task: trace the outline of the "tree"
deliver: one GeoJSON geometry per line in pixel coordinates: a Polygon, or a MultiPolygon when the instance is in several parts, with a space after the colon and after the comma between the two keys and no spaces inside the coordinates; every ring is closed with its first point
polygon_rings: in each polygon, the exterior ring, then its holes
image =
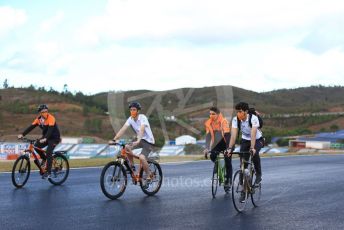
{"type": "Polygon", "coordinates": [[[46,90],[44,86],[40,87],[38,87],[38,91],[46,92],[46,90]]]}
{"type": "Polygon", "coordinates": [[[34,91],[35,90],[35,86],[31,84],[28,88],[30,90],[34,91]]]}
{"type": "Polygon", "coordinates": [[[54,94],[58,94],[58,92],[57,91],[52,88],[54,87],[50,87],[49,91],[47,91],[54,94]]]}
{"type": "Polygon", "coordinates": [[[289,140],[291,139],[286,138],[282,138],[280,139],[276,142],[278,146],[282,147],[290,145],[289,144],[289,140]]]}
{"type": "Polygon", "coordinates": [[[318,131],[322,132],[326,132],[327,131],[326,128],[323,127],[318,131]]]}
{"type": "Polygon", "coordinates": [[[339,126],[335,124],[334,124],[330,126],[330,130],[334,132],[335,131],[339,130],[339,126]]]}
{"type": "Polygon", "coordinates": [[[9,87],[8,80],[9,79],[5,79],[3,84],[3,88],[6,89],[9,87]]]}
{"type": "Polygon", "coordinates": [[[68,89],[68,85],[66,84],[64,84],[63,89],[63,93],[66,94],[69,92],[68,89]]]}

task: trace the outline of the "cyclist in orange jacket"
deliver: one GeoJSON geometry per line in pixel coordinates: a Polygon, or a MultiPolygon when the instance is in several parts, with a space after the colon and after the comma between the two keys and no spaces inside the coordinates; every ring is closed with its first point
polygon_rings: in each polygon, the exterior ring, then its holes
{"type": "Polygon", "coordinates": [[[39,148],[43,148],[47,146],[46,155],[40,151],[35,150],[40,156],[42,160],[41,165],[43,166],[47,162],[46,172],[42,175],[42,179],[50,178],[52,163],[52,155],[53,151],[56,146],[61,140],[60,136],[60,132],[54,116],[48,112],[48,107],[45,103],[38,106],[38,111],[39,115],[27,129],[23,133],[18,135],[18,139],[20,139],[32,131],[35,127],[39,126],[42,130],[42,136],[39,141],[35,142],[35,146],[39,148]]]}
{"type": "MultiPolygon", "coordinates": [[[[230,138],[230,131],[229,124],[226,118],[222,115],[217,107],[211,107],[209,110],[209,114],[210,118],[205,122],[206,134],[206,148],[204,152],[206,159],[208,156],[209,151],[210,153],[210,158],[214,163],[219,153],[219,152],[227,150],[230,138]]],[[[225,155],[225,159],[226,175],[224,187],[227,192],[230,189],[232,180],[232,167],[231,156],[225,155]]]]}

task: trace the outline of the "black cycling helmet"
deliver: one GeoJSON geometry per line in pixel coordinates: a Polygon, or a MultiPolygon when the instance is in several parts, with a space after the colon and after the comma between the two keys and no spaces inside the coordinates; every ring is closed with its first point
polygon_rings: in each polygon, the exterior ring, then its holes
{"type": "Polygon", "coordinates": [[[45,109],[48,110],[48,106],[46,104],[42,104],[38,106],[37,111],[40,112],[45,109]]]}
{"type": "Polygon", "coordinates": [[[129,105],[129,110],[131,107],[135,107],[137,110],[141,110],[141,106],[140,103],[136,102],[131,102],[129,105]]]}

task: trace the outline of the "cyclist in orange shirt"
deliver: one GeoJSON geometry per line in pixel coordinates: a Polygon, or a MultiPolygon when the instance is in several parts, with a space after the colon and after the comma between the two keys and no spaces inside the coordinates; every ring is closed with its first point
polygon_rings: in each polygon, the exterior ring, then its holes
{"type": "MultiPolygon", "coordinates": [[[[219,152],[227,150],[230,138],[230,131],[229,124],[226,118],[222,115],[217,107],[211,107],[209,110],[209,114],[210,118],[205,122],[206,134],[206,148],[204,152],[206,159],[208,156],[209,151],[210,153],[210,158],[214,163],[219,153],[219,152]]],[[[232,167],[231,156],[225,155],[226,178],[224,186],[226,191],[230,190],[232,179],[232,167]]]]}
{"type": "Polygon", "coordinates": [[[61,140],[60,136],[60,132],[54,116],[48,112],[48,107],[45,103],[38,106],[38,111],[39,115],[27,129],[23,133],[18,135],[18,139],[20,139],[32,131],[35,127],[39,126],[42,130],[42,136],[39,141],[35,142],[35,146],[39,148],[43,148],[47,146],[46,155],[42,152],[35,150],[40,156],[42,160],[41,165],[43,166],[47,162],[46,172],[42,175],[42,179],[50,178],[52,163],[52,155],[53,151],[56,146],[61,140]]]}

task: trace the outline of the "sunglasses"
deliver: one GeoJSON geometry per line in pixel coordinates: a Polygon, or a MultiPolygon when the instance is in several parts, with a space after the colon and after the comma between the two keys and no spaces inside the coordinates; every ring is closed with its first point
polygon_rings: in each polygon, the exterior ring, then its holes
{"type": "Polygon", "coordinates": [[[44,112],[40,112],[40,114],[45,114],[49,112],[47,111],[42,111],[44,112]]]}
{"type": "Polygon", "coordinates": [[[209,115],[212,116],[216,115],[216,113],[214,113],[210,112],[209,115]]]}

